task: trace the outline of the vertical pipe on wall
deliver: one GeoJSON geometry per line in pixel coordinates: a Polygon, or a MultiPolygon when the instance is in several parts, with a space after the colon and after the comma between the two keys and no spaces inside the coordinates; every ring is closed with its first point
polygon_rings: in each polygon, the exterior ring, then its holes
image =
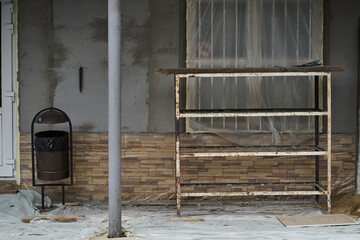
{"type": "MultiPolygon", "coordinates": [[[[223,0],[223,36],[222,40],[223,46],[222,51],[223,49],[223,59],[222,64],[223,62],[223,68],[227,67],[226,66],[226,50],[225,52],[226,46],[226,4],[225,0],[223,0]]],[[[223,77],[223,109],[227,108],[226,107],[226,84],[225,77],[223,77]]],[[[223,118],[223,129],[227,128],[226,127],[226,120],[227,119],[223,118]]]]}
{"type": "MultiPolygon", "coordinates": [[[[201,8],[202,4],[201,0],[199,0],[198,3],[198,32],[199,36],[198,55],[198,60],[199,68],[203,67],[202,66],[201,57],[201,52],[202,32],[202,28],[201,30],[202,24],[202,10],[201,8]]],[[[198,80],[198,109],[201,109],[201,77],[199,77],[198,80]]],[[[199,126],[198,130],[200,131],[202,130],[201,125],[201,119],[200,117],[198,118],[199,126]]]]}
{"type": "Polygon", "coordinates": [[[359,135],[360,129],[360,20],[359,18],[358,29],[358,80],[357,85],[358,83],[357,96],[357,122],[356,143],[356,152],[355,181],[355,194],[360,194],[360,133],[359,135]]]}
{"type": "MultiPolygon", "coordinates": [[[[211,38],[211,68],[215,67],[214,66],[213,61],[214,63],[214,0],[212,0],[211,3],[211,22],[210,26],[211,38]]],[[[211,77],[210,82],[211,86],[210,90],[211,104],[210,109],[214,109],[214,81],[213,77],[211,77]]],[[[211,118],[210,123],[211,128],[214,128],[214,118],[211,118]]]]}
{"type": "Polygon", "coordinates": [[[120,112],[121,104],[120,77],[121,61],[121,21],[120,0],[108,0],[108,102],[109,106],[108,121],[108,144],[109,166],[109,237],[111,238],[120,237],[122,233],[121,226],[121,116],[120,112]]]}
{"type": "MultiPolygon", "coordinates": [[[[238,68],[238,1],[236,1],[235,4],[235,68],[238,68]]],[[[239,108],[238,107],[238,100],[237,102],[238,96],[238,77],[235,77],[235,109],[239,108]]],[[[237,133],[238,129],[238,119],[239,118],[235,117],[235,133],[237,133]]]]}

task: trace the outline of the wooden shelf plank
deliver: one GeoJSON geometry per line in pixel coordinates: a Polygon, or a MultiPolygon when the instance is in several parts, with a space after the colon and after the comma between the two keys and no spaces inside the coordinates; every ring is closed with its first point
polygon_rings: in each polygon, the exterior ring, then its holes
{"type": "Polygon", "coordinates": [[[230,73],[228,74],[237,73],[295,73],[312,73],[314,76],[314,73],[320,73],[322,72],[326,73],[335,72],[341,72],[345,70],[345,68],[341,66],[316,66],[312,67],[269,67],[235,68],[171,68],[167,69],[161,68],[156,68],[155,71],[157,73],[170,75],[169,74],[217,74],[230,73]]]}

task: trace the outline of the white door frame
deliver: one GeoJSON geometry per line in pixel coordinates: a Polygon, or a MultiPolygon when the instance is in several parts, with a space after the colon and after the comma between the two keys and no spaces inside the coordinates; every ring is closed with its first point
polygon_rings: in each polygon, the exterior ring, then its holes
{"type": "Polygon", "coordinates": [[[15,152],[14,125],[14,103],[15,97],[13,85],[14,77],[14,48],[13,33],[14,29],[13,20],[13,4],[11,0],[1,0],[1,92],[2,104],[0,112],[0,178],[14,178],[15,162],[15,152]]]}

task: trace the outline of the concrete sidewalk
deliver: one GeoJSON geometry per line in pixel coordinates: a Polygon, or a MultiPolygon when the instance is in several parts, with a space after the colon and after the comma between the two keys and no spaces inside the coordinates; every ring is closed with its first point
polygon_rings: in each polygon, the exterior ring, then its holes
{"type": "Polygon", "coordinates": [[[316,227],[286,228],[277,220],[276,216],[291,215],[318,215],[323,213],[320,210],[310,203],[306,205],[268,205],[263,203],[248,207],[228,206],[182,206],[182,218],[186,217],[201,218],[205,221],[171,221],[171,219],[176,218],[176,209],[174,206],[166,207],[151,207],[147,206],[135,207],[126,207],[123,212],[123,227],[134,229],[133,234],[142,239],[180,239],[182,240],[193,239],[287,239],[291,240],[298,239],[333,239],[356,240],[360,239],[360,225],[328,227],[316,227]]]}

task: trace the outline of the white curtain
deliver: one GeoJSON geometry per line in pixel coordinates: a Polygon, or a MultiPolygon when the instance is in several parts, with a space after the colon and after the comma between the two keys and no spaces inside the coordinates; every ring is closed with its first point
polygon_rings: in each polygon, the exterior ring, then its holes
{"type": "MultiPolygon", "coordinates": [[[[187,0],[187,68],[217,68],[295,66],[309,63],[317,65],[322,63],[323,0],[187,0]]],[[[305,108],[314,107],[314,81],[308,77],[269,77],[253,78],[205,78],[188,80],[186,92],[187,98],[186,105],[187,109],[285,108],[305,108]]],[[[308,117],[292,118],[253,118],[249,119],[239,118],[187,119],[187,132],[238,132],[261,131],[274,133],[274,138],[283,132],[301,132],[313,130],[314,120],[308,117]]]]}

